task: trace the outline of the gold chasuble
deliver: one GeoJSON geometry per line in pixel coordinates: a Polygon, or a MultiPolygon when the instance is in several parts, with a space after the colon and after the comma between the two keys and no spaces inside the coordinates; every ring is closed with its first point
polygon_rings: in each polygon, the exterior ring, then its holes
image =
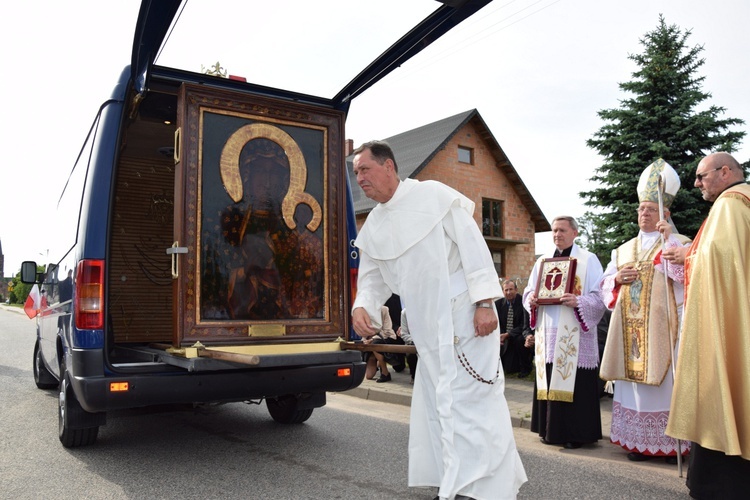
{"type": "Polygon", "coordinates": [[[740,183],[725,190],[716,200],[690,248],[686,261],[686,278],[687,286],[676,378],[666,434],[676,438],[693,441],[705,448],[722,452],[727,455],[739,455],[750,461],[750,185],[740,183]]]}
{"type": "MultiPolygon", "coordinates": [[[[661,385],[671,364],[671,354],[678,332],[677,306],[671,281],[668,287],[663,273],[655,270],[654,259],[661,248],[660,238],[649,248],[641,249],[640,238],[636,237],[620,246],[616,252],[618,269],[631,265],[639,269],[638,278],[631,283],[622,283],[617,295],[617,301],[610,322],[608,337],[601,363],[600,375],[603,380],[623,380],[655,386],[661,385]]],[[[690,240],[681,235],[675,235],[683,244],[690,240]]]]}

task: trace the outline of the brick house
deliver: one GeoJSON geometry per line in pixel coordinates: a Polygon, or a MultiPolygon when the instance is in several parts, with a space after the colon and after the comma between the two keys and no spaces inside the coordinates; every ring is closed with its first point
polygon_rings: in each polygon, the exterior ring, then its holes
{"type": "MultiPolygon", "coordinates": [[[[419,180],[438,180],[456,189],[472,200],[476,206],[474,217],[482,232],[493,257],[499,277],[515,279],[520,288],[524,287],[535,261],[535,232],[551,231],[551,226],[477,110],[473,109],[384,139],[393,148],[401,178],[411,178],[419,180]]],[[[352,170],[354,142],[347,140],[347,166],[351,180],[357,224],[361,227],[369,212],[377,203],[365,197],[356,183],[352,170]]]]}

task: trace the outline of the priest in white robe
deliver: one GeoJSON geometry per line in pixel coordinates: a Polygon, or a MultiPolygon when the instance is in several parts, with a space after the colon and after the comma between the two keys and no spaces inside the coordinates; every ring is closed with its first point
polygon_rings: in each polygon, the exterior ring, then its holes
{"type": "Polygon", "coordinates": [[[372,141],[355,150],[354,173],[365,195],[379,203],[369,215],[356,241],[361,253],[356,299],[352,309],[353,327],[360,336],[369,337],[379,329],[379,309],[392,293],[398,294],[409,311],[409,327],[419,358],[412,397],[409,444],[409,487],[437,487],[440,499],[462,498],[485,499],[515,498],[520,487],[527,479],[515,445],[510,417],[504,394],[504,377],[500,360],[499,328],[494,302],[501,294],[500,284],[489,252],[473,216],[474,204],[458,192],[438,182],[400,181],[393,152],[385,142],[372,141]]]}
{"type": "Polygon", "coordinates": [[[595,442],[602,438],[598,377],[599,357],[597,327],[605,311],[599,290],[602,268],[597,256],[573,243],[579,232],[576,220],[569,216],[559,216],[552,220],[552,233],[555,246],[554,254],[539,257],[530,275],[523,297],[524,305],[530,313],[530,325],[535,334],[527,336],[527,343],[533,343],[535,350],[536,382],[532,400],[531,431],[538,433],[543,444],[561,445],[570,450],[595,442]]]}

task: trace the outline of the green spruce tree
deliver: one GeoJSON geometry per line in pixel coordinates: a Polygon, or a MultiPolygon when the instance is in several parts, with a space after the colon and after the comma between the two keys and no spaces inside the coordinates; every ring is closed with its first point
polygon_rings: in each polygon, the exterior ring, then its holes
{"type": "Polygon", "coordinates": [[[598,255],[603,262],[608,262],[610,251],[638,233],[636,211],[638,200],[636,189],[640,174],[653,161],[662,158],[678,172],[681,180],[681,188],[671,208],[673,221],[681,233],[693,238],[710,207],[693,186],[696,167],[701,158],[710,152],[721,151],[734,152],[745,135],[745,131],[730,131],[731,127],[744,124],[744,120],[732,118],[719,119],[727,109],[704,103],[712,96],[701,88],[705,77],[696,73],[706,60],[699,58],[703,46],[687,47],[687,40],[691,32],[683,31],[674,25],[668,26],[660,14],[658,27],[639,41],[644,46],[644,53],[627,56],[639,66],[631,81],[619,84],[620,89],[631,96],[621,100],[619,108],[602,110],[597,113],[606,124],[586,143],[604,157],[604,163],[596,169],[592,178],[600,187],[580,194],[586,205],[595,209],[585,214],[586,227],[583,235],[589,244],[589,249],[598,255]]]}

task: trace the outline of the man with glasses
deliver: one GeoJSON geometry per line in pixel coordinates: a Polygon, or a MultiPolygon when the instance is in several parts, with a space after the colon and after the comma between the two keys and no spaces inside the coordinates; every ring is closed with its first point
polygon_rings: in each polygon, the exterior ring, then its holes
{"type": "MultiPolygon", "coordinates": [[[[670,207],[680,187],[680,180],[676,171],[662,159],[658,159],[644,170],[638,184],[637,191],[640,204],[637,210],[638,235],[614,250],[601,282],[602,298],[608,309],[612,311],[600,372],[602,379],[615,381],[610,440],[628,451],[627,458],[632,461],[644,461],[654,457],[666,457],[667,462],[676,463],[678,450],[684,453],[690,448],[685,442],[680,449],[676,440],[664,434],[669,413],[673,384],[671,365],[683,303],[684,267],[676,264],[664,265],[660,260],[662,248],[662,231],[669,227],[670,207]],[[666,180],[663,201],[663,220],[659,213],[658,179],[663,176],[666,180]]],[[[690,240],[685,236],[674,234],[664,240],[664,248],[689,246],[690,240]]]]}
{"type": "Polygon", "coordinates": [[[723,151],[706,156],[697,167],[695,185],[713,206],[688,251],[664,252],[663,257],[676,261],[685,260],[686,297],[679,355],[670,415],[666,433],[673,437],[693,442],[687,481],[691,496],[695,498],[746,498],[750,484],[750,186],[745,181],[745,169],[731,156],[723,151]]]}

